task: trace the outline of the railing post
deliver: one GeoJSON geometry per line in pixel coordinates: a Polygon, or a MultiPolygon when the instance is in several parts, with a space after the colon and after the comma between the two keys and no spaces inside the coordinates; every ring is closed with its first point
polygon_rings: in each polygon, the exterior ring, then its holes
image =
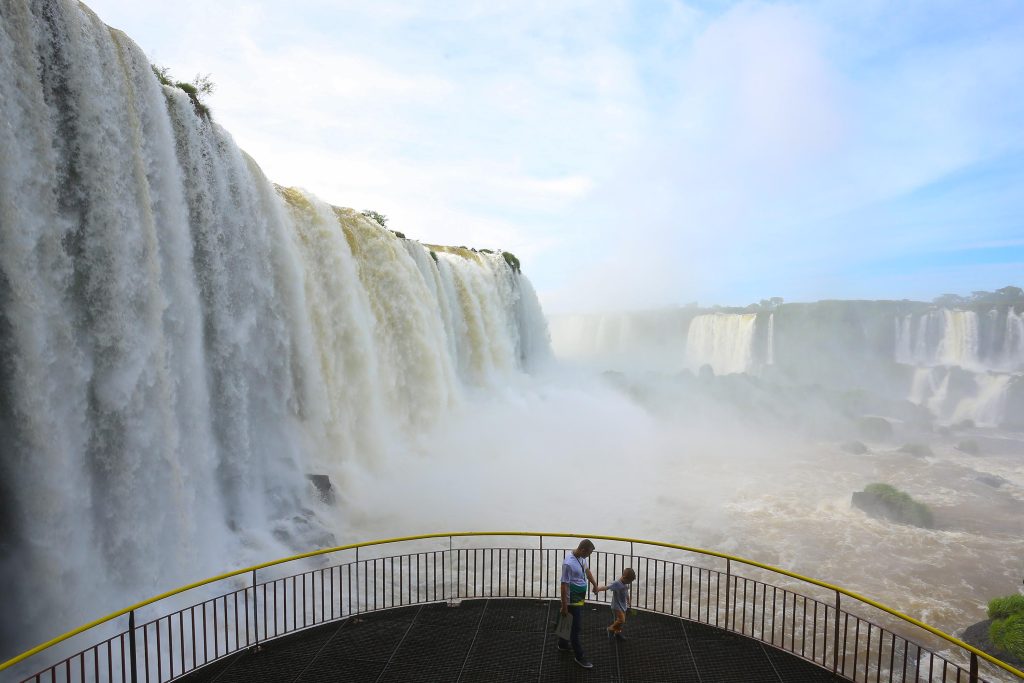
{"type": "Polygon", "coordinates": [[[546,597],[544,590],[545,581],[544,562],[543,535],[539,535],[540,566],[540,595],[542,599],[546,597]]]}
{"type": "Polygon", "coordinates": [[[129,654],[131,661],[131,683],[138,683],[136,647],[135,624],[135,612],[133,609],[129,614],[129,654]]]}
{"type": "Polygon", "coordinates": [[[726,605],[725,626],[725,630],[730,630],[730,616],[731,612],[730,605],[731,583],[731,560],[727,558],[727,570],[726,605]]]}
{"type": "Polygon", "coordinates": [[[259,651],[260,647],[259,643],[258,624],[257,593],[258,593],[256,571],[254,568],[252,574],[253,598],[253,614],[254,636],[254,644],[253,651],[259,651]]]}
{"type": "Polygon", "coordinates": [[[833,664],[832,669],[833,673],[836,673],[838,669],[839,645],[840,602],[840,593],[835,590],[835,623],[833,645],[833,664]]]}
{"type": "Polygon", "coordinates": [[[969,683],[978,683],[979,679],[978,660],[976,653],[972,652],[970,659],[970,664],[969,683]]]}

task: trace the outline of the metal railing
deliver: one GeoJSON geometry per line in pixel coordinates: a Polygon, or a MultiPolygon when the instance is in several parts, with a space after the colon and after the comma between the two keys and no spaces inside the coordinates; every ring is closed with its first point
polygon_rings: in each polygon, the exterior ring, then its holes
{"type": "MultiPolygon", "coordinates": [[[[490,597],[558,599],[560,564],[569,548],[556,545],[558,539],[585,537],[558,533],[504,532],[461,532],[404,537],[336,547],[285,558],[217,576],[162,594],[66,633],[0,665],[32,683],[92,681],[164,683],[237,652],[290,633],[362,613],[426,603],[490,597]],[[200,602],[175,609],[185,593],[199,589],[210,594],[200,602]],[[473,542],[505,536],[509,543],[503,547],[475,547],[473,542]],[[279,576],[284,565],[318,562],[319,566],[279,576]],[[407,545],[409,552],[380,555],[381,549],[407,545]],[[92,636],[93,644],[81,649],[71,643],[92,636]]],[[[632,565],[639,577],[633,587],[634,608],[674,616],[746,636],[814,663],[847,679],[869,683],[1024,681],[1024,673],[953,637],[893,609],[843,588],[744,558],[688,546],[611,536],[589,535],[591,540],[612,542],[614,552],[599,550],[590,559],[596,580],[606,584],[618,577],[624,567],[632,565]],[[771,582],[735,573],[736,565],[775,579],[771,582]]]]}

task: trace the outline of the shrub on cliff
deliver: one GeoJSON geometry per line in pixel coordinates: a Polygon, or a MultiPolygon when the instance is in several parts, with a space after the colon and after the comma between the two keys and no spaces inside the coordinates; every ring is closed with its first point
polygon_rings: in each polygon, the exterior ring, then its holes
{"type": "Polygon", "coordinates": [[[517,273],[521,272],[520,267],[520,262],[518,258],[513,254],[509,252],[505,251],[501,253],[506,262],[513,271],[517,273]]]}
{"type": "Polygon", "coordinates": [[[365,210],[361,212],[361,215],[377,223],[382,227],[386,227],[388,220],[386,216],[375,211],[371,210],[365,210]]]}
{"type": "Polygon", "coordinates": [[[172,76],[168,67],[159,67],[155,65],[151,65],[153,73],[163,85],[179,88],[188,95],[197,114],[205,118],[210,118],[210,111],[207,105],[202,101],[202,97],[212,94],[215,89],[215,85],[212,81],[209,74],[198,74],[191,82],[175,81],[172,76]]]}

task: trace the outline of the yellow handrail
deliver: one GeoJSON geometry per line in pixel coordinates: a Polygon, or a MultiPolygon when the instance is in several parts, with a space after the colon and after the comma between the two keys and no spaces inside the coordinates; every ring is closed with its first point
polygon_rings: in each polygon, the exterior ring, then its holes
{"type": "Polygon", "coordinates": [[[840,593],[877,608],[891,615],[925,630],[947,641],[984,659],[995,666],[1024,679],[1024,672],[942,631],[878,602],[838,586],[777,567],[729,554],[695,547],[648,540],[606,535],[510,531],[478,531],[423,534],[357,543],[317,550],[267,562],[204,579],[158,595],[86,624],[44,643],[0,664],[0,672],[44,650],[87,630],[135,610],[195,588],[225,579],[293,561],[321,555],[364,547],[428,539],[479,536],[518,536],[568,538],[586,538],[630,543],[686,551],[738,562],[787,576],[840,593]]]}

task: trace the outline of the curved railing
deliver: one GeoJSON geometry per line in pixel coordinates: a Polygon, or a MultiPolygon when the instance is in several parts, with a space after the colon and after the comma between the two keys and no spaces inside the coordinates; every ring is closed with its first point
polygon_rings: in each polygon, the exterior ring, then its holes
{"type": "MultiPolygon", "coordinates": [[[[556,540],[585,537],[573,534],[521,532],[459,532],[395,538],[318,550],[230,572],[165,593],[89,623],[0,664],[0,668],[31,682],[83,681],[168,682],[231,654],[292,632],[366,612],[425,603],[489,597],[558,598],[560,563],[570,545],[556,540]],[[495,536],[509,539],[504,547],[477,547],[474,542],[495,536]],[[179,608],[185,592],[205,592],[205,599],[179,608]],[[284,565],[316,564],[298,573],[279,575],[284,565]],[[383,555],[380,550],[400,543],[407,552],[383,555]],[[93,643],[81,648],[84,637],[93,643]]],[[[1024,673],[952,636],[882,604],[840,587],[742,557],[688,546],[611,536],[590,535],[600,546],[590,559],[594,574],[603,584],[615,579],[625,566],[633,566],[639,576],[633,588],[634,608],[689,619],[737,633],[791,653],[853,681],[928,682],[1024,681],[1024,673]],[[772,583],[752,574],[777,577],[772,583]],[[745,576],[736,572],[737,565],[745,566],[745,576]]]]}

